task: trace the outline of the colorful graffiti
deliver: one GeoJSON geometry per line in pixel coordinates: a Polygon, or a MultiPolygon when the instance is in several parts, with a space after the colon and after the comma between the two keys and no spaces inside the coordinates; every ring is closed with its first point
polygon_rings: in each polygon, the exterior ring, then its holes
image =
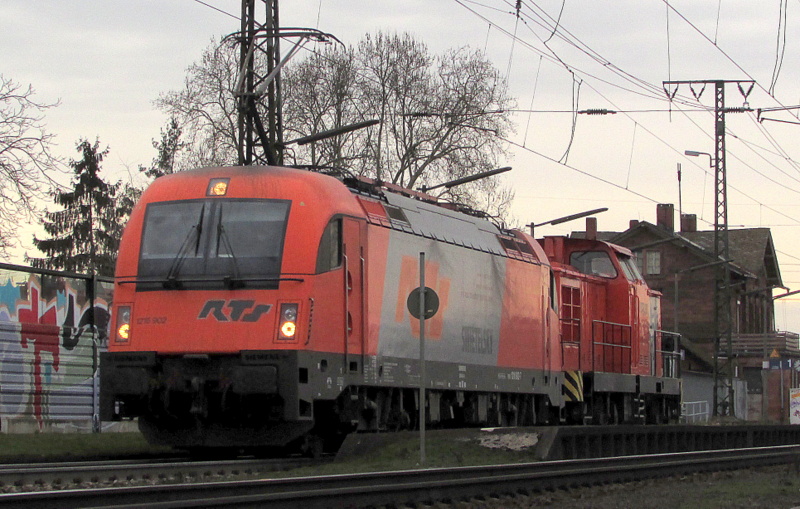
{"type": "Polygon", "coordinates": [[[110,282],[96,283],[92,293],[92,279],[53,276],[5,269],[0,271],[0,308],[0,429],[7,428],[11,422],[32,422],[40,431],[55,421],[94,421],[97,395],[95,380],[99,354],[107,345],[109,314],[113,288],[110,282]]]}

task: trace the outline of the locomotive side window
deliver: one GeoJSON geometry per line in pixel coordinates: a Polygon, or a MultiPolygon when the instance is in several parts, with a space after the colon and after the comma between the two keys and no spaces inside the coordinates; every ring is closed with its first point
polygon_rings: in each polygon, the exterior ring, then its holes
{"type": "Polygon", "coordinates": [[[581,335],[580,331],[581,325],[581,293],[579,288],[562,285],[561,330],[561,338],[562,342],[579,342],[581,335]]]}
{"type": "Polygon", "coordinates": [[[586,251],[584,252],[573,252],[570,256],[570,264],[581,273],[591,275],[612,279],[617,277],[617,272],[608,253],[601,251],[586,251]]]}
{"type": "Polygon", "coordinates": [[[329,271],[340,266],[342,258],[342,240],[341,229],[342,221],[340,218],[330,220],[323,233],[319,245],[316,269],[317,274],[329,271]]]}

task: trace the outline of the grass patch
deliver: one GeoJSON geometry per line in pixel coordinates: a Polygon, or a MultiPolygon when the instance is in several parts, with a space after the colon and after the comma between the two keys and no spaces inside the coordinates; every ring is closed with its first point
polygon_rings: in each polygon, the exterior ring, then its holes
{"type": "Polygon", "coordinates": [[[800,499],[800,481],[797,477],[796,472],[791,472],[789,467],[771,467],[762,469],[734,472],[723,472],[710,474],[710,479],[700,482],[693,483],[692,490],[693,498],[679,505],[679,509],[703,509],[767,507],[770,500],[774,507],[794,507],[800,499]]]}
{"type": "Polygon", "coordinates": [[[62,461],[87,460],[107,458],[133,457],[169,453],[171,448],[150,446],[140,433],[115,433],[63,433],[0,434],[0,463],[62,461]]]}
{"type": "MultiPolygon", "coordinates": [[[[390,435],[385,442],[368,450],[319,466],[296,469],[282,474],[288,476],[307,476],[402,470],[408,470],[420,468],[419,438],[413,432],[390,435]]],[[[533,462],[538,460],[534,457],[536,447],[529,447],[518,451],[501,448],[484,447],[480,444],[478,431],[462,435],[458,434],[433,434],[426,439],[426,455],[425,468],[445,468],[533,462]]]]}
{"type": "MultiPolygon", "coordinates": [[[[110,433],[78,434],[43,433],[23,434],[0,434],[0,463],[48,462],[142,457],[169,454],[177,451],[170,448],[149,445],[139,432],[114,432],[110,433]]],[[[325,475],[415,469],[420,468],[419,440],[417,432],[361,436],[369,444],[334,462],[284,472],[280,475],[295,476],[325,475]]],[[[479,440],[487,435],[476,430],[466,430],[462,432],[429,432],[426,442],[426,468],[435,468],[533,462],[536,447],[532,446],[516,451],[498,446],[490,447],[482,446],[479,440]]]]}

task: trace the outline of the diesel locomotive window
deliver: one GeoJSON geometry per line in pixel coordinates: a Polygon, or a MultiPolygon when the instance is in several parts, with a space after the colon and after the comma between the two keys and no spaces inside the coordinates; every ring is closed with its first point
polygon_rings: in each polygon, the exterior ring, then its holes
{"type": "Polygon", "coordinates": [[[636,264],[632,258],[628,256],[624,255],[619,255],[618,259],[625,275],[628,280],[631,281],[644,280],[640,273],[636,264]]]}
{"type": "Polygon", "coordinates": [[[214,199],[153,203],[147,206],[139,265],[139,277],[149,281],[139,281],[137,290],[153,290],[166,288],[185,289],[221,289],[234,282],[237,287],[269,288],[277,287],[277,282],[264,280],[279,277],[290,202],[285,200],[259,200],[214,199]]]}
{"type": "Polygon", "coordinates": [[[570,256],[570,264],[580,272],[584,274],[598,276],[606,278],[617,278],[617,272],[608,253],[600,251],[588,251],[584,252],[573,252],[570,256]]]}
{"type": "Polygon", "coordinates": [[[332,219],[326,227],[322,235],[319,245],[316,269],[317,274],[329,271],[340,266],[341,262],[342,240],[341,231],[342,219],[332,219]]]}

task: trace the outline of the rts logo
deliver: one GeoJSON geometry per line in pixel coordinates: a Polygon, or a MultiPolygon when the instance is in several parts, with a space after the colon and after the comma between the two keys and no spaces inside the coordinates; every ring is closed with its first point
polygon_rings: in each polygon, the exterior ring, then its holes
{"type": "Polygon", "coordinates": [[[233,321],[250,322],[257,322],[261,316],[268,313],[273,306],[269,304],[257,304],[252,300],[207,300],[198,316],[198,319],[205,319],[210,315],[218,321],[223,322],[233,321]]]}

